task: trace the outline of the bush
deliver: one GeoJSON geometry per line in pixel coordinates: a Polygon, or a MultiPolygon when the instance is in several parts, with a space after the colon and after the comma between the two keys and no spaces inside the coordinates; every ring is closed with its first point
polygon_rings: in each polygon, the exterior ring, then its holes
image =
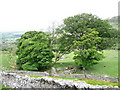
{"type": "Polygon", "coordinates": [[[87,68],[93,65],[99,63],[97,62],[103,58],[103,55],[94,49],[87,49],[89,50],[84,50],[75,52],[76,56],[74,56],[74,58],[72,59],[74,59],[77,66],[77,67],[81,69],[82,68],[87,68]],[[79,54],[78,55],[78,53],[79,53],[79,54]]]}

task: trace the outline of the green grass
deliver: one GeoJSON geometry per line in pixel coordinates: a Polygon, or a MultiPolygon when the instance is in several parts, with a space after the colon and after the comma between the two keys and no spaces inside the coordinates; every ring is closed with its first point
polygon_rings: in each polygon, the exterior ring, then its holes
{"type": "MultiPolygon", "coordinates": [[[[95,73],[97,75],[106,75],[112,77],[118,77],[118,51],[116,50],[104,50],[104,56],[106,57],[97,64],[89,68],[88,71],[95,73]]],[[[62,60],[56,63],[55,68],[62,67],[60,68],[71,66],[75,66],[74,60],[72,58],[74,54],[72,53],[64,55],[64,60],[62,60]]],[[[10,69],[10,65],[13,64],[15,64],[15,61],[17,57],[13,55],[12,59],[10,59],[10,55],[6,53],[0,53],[0,65],[4,65],[3,66],[8,68],[9,69],[10,69]]],[[[0,68],[0,70],[6,70],[1,68],[0,68]]]]}
{"type": "Polygon", "coordinates": [[[0,90],[2,89],[2,84],[0,84],[0,90]]]}
{"type": "MultiPolygon", "coordinates": [[[[88,71],[89,71],[96,74],[97,75],[106,75],[112,77],[118,77],[118,51],[116,50],[104,50],[103,55],[104,53],[105,58],[102,60],[97,64],[89,68],[88,71]]],[[[74,60],[72,58],[74,54],[72,53],[70,54],[68,54],[64,56],[65,58],[65,60],[62,60],[58,62],[55,66],[55,68],[61,67],[62,69],[62,67],[75,66],[74,60]]]]}
{"type": "Polygon", "coordinates": [[[84,81],[89,84],[96,85],[101,85],[114,86],[119,86],[118,83],[106,82],[97,80],[89,79],[81,79],[81,81],[84,81]]]}
{"type": "Polygon", "coordinates": [[[1,58],[0,63],[1,61],[0,65],[2,65],[8,67],[9,65],[9,54],[5,53],[2,53],[0,56],[1,58]]]}
{"type": "Polygon", "coordinates": [[[12,65],[15,65],[15,62],[17,58],[17,56],[12,53],[13,54],[9,53],[0,53],[0,66],[6,67],[4,68],[0,68],[0,70],[10,70],[12,65]]]}
{"type": "Polygon", "coordinates": [[[64,55],[64,60],[61,60],[56,63],[54,67],[56,68],[61,67],[76,66],[75,65],[75,63],[73,59],[72,59],[74,54],[72,53],[64,55]]]}
{"type": "Polygon", "coordinates": [[[76,81],[84,81],[89,84],[96,85],[107,85],[114,86],[118,86],[118,83],[115,83],[103,81],[91,79],[85,78],[78,78],[64,77],[52,77],[50,78],[55,78],[64,79],[76,81]]]}
{"type": "Polygon", "coordinates": [[[0,90],[7,90],[9,88],[10,89],[12,87],[6,86],[5,86],[2,84],[0,84],[0,90]]]}
{"type": "Polygon", "coordinates": [[[102,60],[97,64],[88,69],[88,71],[95,73],[99,75],[105,75],[113,77],[118,77],[118,51],[112,50],[105,50],[104,53],[105,58],[102,60]]]}

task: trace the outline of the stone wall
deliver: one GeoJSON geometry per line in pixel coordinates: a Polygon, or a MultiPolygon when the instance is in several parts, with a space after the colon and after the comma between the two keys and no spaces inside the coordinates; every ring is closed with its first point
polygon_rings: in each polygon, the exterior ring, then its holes
{"type": "MultiPolygon", "coordinates": [[[[107,76],[98,76],[87,74],[74,74],[64,73],[62,74],[52,74],[51,76],[62,77],[66,77],[79,78],[87,78],[91,79],[100,80],[108,81],[118,83],[118,79],[120,80],[120,78],[109,77],[107,76]]],[[[21,75],[30,75],[43,76],[50,76],[47,72],[42,72],[28,71],[6,71],[4,72],[11,73],[15,73],[21,75]]]]}
{"type": "Polygon", "coordinates": [[[3,72],[10,73],[14,73],[20,75],[30,75],[43,76],[48,76],[50,75],[46,72],[41,72],[29,71],[5,71],[3,72]]]}
{"type": "MultiPolygon", "coordinates": [[[[91,79],[100,80],[108,81],[118,83],[118,80],[120,80],[120,78],[116,77],[110,77],[106,75],[101,75],[97,76],[93,73],[88,71],[82,71],[78,69],[75,68],[77,67],[71,66],[72,67],[58,68],[56,70],[57,72],[61,71],[63,72],[58,75],[55,76],[59,76],[68,77],[81,78],[87,78],[91,79]],[[72,74],[74,73],[85,73],[83,74],[72,74]]],[[[53,75],[54,77],[54,74],[53,75]]]]}
{"type": "MultiPolygon", "coordinates": [[[[71,74],[67,73],[63,73],[61,74],[52,74],[51,76],[60,77],[66,77],[79,78],[86,78],[98,80],[102,80],[112,82],[118,83],[118,80],[119,78],[110,77],[106,76],[98,76],[87,74],[71,74]]],[[[47,72],[42,72],[28,71],[4,71],[7,73],[15,73],[19,75],[30,75],[43,76],[50,76],[47,72]]]]}
{"type": "Polygon", "coordinates": [[[85,74],[86,75],[82,74],[71,74],[67,75],[61,74],[62,75],[58,74],[60,75],[54,75],[52,76],[61,77],[65,77],[78,78],[87,78],[97,80],[106,81],[116,83],[118,83],[118,78],[109,77],[105,76],[107,77],[103,76],[96,76],[85,74]]]}
{"type": "Polygon", "coordinates": [[[55,88],[66,88],[70,89],[71,88],[76,89],[85,88],[83,89],[92,88],[118,88],[117,86],[111,87],[113,86],[98,85],[92,85],[88,84],[84,81],[78,81],[68,80],[58,79],[47,77],[48,76],[38,78],[28,77],[27,75],[23,76],[21,76],[15,73],[1,72],[0,73],[0,83],[5,84],[3,85],[9,86],[13,88],[52,88],[50,89],[55,88]]]}

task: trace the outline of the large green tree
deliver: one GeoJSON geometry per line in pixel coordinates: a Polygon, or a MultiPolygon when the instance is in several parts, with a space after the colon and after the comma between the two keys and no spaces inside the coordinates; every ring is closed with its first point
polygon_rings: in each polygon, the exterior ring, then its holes
{"type": "Polygon", "coordinates": [[[54,53],[55,58],[53,59],[53,63],[51,65],[52,68],[57,62],[58,61],[63,57],[61,56],[65,56],[63,55],[68,54],[73,51],[71,47],[73,44],[72,40],[73,42],[72,36],[70,39],[69,37],[68,39],[69,35],[67,35],[63,32],[62,31],[63,26],[59,26],[58,28],[53,28],[52,26],[52,29],[50,33],[51,48],[54,53]]]}
{"type": "Polygon", "coordinates": [[[98,48],[99,49],[101,49],[102,50],[112,46],[114,44],[112,43],[107,43],[105,42],[109,42],[110,39],[115,37],[114,31],[115,29],[114,30],[110,24],[109,24],[107,20],[103,20],[96,16],[95,15],[83,13],[83,14],[76,15],[72,17],[69,17],[64,20],[64,24],[63,31],[66,33],[68,33],[75,38],[79,38],[83,35],[84,29],[88,28],[95,29],[96,29],[97,33],[98,31],[98,36],[101,37],[102,37],[102,41],[99,43],[98,48]]]}
{"type": "Polygon", "coordinates": [[[47,34],[43,32],[39,31],[41,32],[37,31],[29,31],[22,35],[18,42],[18,46],[16,47],[18,47],[17,54],[18,56],[17,65],[20,69],[29,70],[37,70],[41,71],[49,68],[52,62],[52,59],[54,56],[51,50],[50,45],[50,40],[47,34]]]}
{"type": "Polygon", "coordinates": [[[83,67],[86,67],[91,65],[94,64],[95,61],[98,61],[103,57],[101,53],[97,52],[106,49],[109,47],[113,46],[114,43],[108,43],[111,39],[115,37],[115,35],[112,27],[108,22],[108,21],[100,19],[100,18],[94,15],[90,14],[82,13],[84,14],[81,14],[66,18],[65,20],[64,18],[64,22],[62,26],[55,31],[58,33],[59,33],[58,41],[60,40],[59,44],[58,49],[60,52],[63,51],[62,53],[66,52],[75,51],[75,56],[74,58],[76,63],[83,67]]]}
{"type": "Polygon", "coordinates": [[[99,42],[101,42],[102,38],[98,36],[98,32],[94,29],[86,28],[88,29],[84,29],[84,35],[80,36],[82,37],[74,41],[74,47],[72,47],[76,49],[74,52],[75,55],[73,59],[74,59],[77,66],[77,67],[82,69],[83,67],[85,68],[90,67],[90,66],[95,64],[99,62],[98,61],[102,59],[103,57],[102,53],[97,51],[99,51],[97,48],[99,42]]]}

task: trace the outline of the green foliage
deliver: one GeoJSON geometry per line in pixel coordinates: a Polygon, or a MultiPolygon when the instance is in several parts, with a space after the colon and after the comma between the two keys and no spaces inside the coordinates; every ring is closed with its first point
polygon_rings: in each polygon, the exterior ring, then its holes
{"type": "MultiPolygon", "coordinates": [[[[81,61],[80,59],[84,59],[82,62],[83,64],[83,61],[87,61],[84,63],[90,63],[98,61],[103,57],[101,53],[97,52],[100,51],[101,51],[105,49],[113,47],[116,43],[115,40],[117,37],[116,33],[116,29],[113,29],[111,25],[109,24],[107,20],[103,20],[96,16],[95,15],[83,13],[83,14],[72,16],[74,17],[69,17],[65,19],[64,20],[64,24],[58,27],[54,33],[52,38],[53,42],[53,49],[56,54],[55,56],[56,56],[55,62],[59,61],[59,60],[64,54],[68,54],[75,51],[76,52],[80,54],[76,54],[74,58],[76,63],[78,64],[78,62],[77,58],[79,57],[79,59],[80,63],[81,61]],[[86,52],[85,54],[81,54],[84,52],[86,52]],[[94,50],[95,51],[90,51],[90,50],[94,50]],[[88,61],[92,61],[90,62],[86,62],[88,61]],[[94,56],[89,56],[92,55],[94,56]],[[87,52],[87,56],[86,54],[87,52]]],[[[84,65],[84,66],[88,67],[85,65],[84,65]]],[[[89,64],[91,65],[93,64],[89,64]]]]}
{"type": "Polygon", "coordinates": [[[118,29],[119,21],[120,23],[119,16],[117,16],[107,19],[109,22],[113,27],[118,29]]]}
{"type": "Polygon", "coordinates": [[[115,28],[114,30],[110,24],[109,24],[107,20],[102,20],[96,16],[95,15],[83,13],[83,14],[72,16],[74,17],[69,17],[64,20],[64,28],[63,26],[62,31],[66,33],[70,37],[74,40],[74,39],[76,40],[80,38],[82,37],[80,36],[83,36],[86,31],[86,29],[90,28],[91,29],[95,29],[98,33],[98,37],[101,37],[102,38],[101,42],[98,43],[97,49],[102,50],[107,48],[113,46],[114,43],[112,42],[110,42],[111,39],[109,38],[113,38],[117,36],[116,35],[114,32],[115,28]],[[107,41],[109,40],[109,42],[110,43],[104,43],[107,41]]]}
{"type": "Polygon", "coordinates": [[[97,63],[97,61],[101,60],[103,57],[103,55],[97,51],[97,47],[99,42],[101,42],[101,37],[98,37],[98,32],[96,30],[88,28],[89,29],[85,29],[83,34],[85,34],[75,41],[74,42],[74,46],[76,50],[74,53],[75,55],[73,59],[75,60],[75,64],[76,63],[78,68],[84,67],[85,68],[86,68],[92,65],[97,63]]]}
{"type": "Polygon", "coordinates": [[[69,54],[72,51],[76,52],[75,53],[74,59],[77,65],[77,66],[82,67],[87,67],[92,65],[96,63],[103,58],[103,55],[99,52],[102,51],[104,49],[108,48],[106,47],[110,47],[114,44],[110,43],[110,45],[107,43],[105,42],[108,42],[110,37],[111,39],[114,35],[115,34],[111,33],[112,31],[112,27],[106,20],[102,20],[96,16],[89,14],[84,13],[80,15],[74,15],[76,16],[66,18],[64,21],[64,26],[63,24],[62,28],[59,28],[58,31],[59,32],[61,36],[60,35],[61,43],[60,41],[61,45],[60,45],[64,50],[67,47],[69,51],[69,54]]]}
{"type": "Polygon", "coordinates": [[[44,70],[49,68],[52,62],[52,59],[54,56],[51,50],[50,45],[50,41],[48,37],[48,35],[43,32],[32,31],[28,31],[30,32],[27,32],[21,36],[20,40],[19,38],[18,46],[18,50],[16,54],[18,55],[17,65],[21,68],[19,69],[30,70],[44,70]]]}
{"type": "Polygon", "coordinates": [[[86,68],[91,67],[89,66],[99,63],[96,61],[100,61],[103,57],[103,55],[95,50],[96,49],[87,49],[89,50],[76,51],[75,54],[74,58],[72,59],[74,59],[77,66],[79,68],[83,67],[86,68]]]}

